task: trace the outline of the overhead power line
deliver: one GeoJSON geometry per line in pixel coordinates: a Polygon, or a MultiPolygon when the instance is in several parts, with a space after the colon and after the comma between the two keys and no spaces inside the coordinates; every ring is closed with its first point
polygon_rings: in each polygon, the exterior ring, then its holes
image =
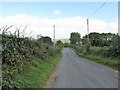
{"type": "Polygon", "coordinates": [[[94,11],[89,17],[90,18],[96,14],[107,2],[104,2],[101,6],[94,11]]]}
{"type": "MultiPolygon", "coordinates": [[[[87,19],[91,18],[93,16],[104,6],[107,2],[104,2],[101,6],[96,9],[87,19]]],[[[86,24],[86,21],[83,23],[86,24]]],[[[82,29],[84,26],[81,26],[82,29]]]]}
{"type": "MultiPolygon", "coordinates": [[[[89,18],[93,17],[104,5],[108,2],[104,2],[101,6],[100,4],[100,7],[97,8],[87,19],[87,34],[89,34],[89,18]]],[[[81,26],[82,29],[84,26],[81,26]]],[[[86,23],[85,21],[84,23],[86,23]]]]}

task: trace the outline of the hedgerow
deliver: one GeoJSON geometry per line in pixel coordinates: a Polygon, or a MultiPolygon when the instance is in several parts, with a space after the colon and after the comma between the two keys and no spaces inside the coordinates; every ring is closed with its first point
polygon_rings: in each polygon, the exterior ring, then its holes
{"type": "Polygon", "coordinates": [[[25,37],[22,35],[20,35],[20,31],[19,30],[14,33],[15,34],[11,33],[8,33],[8,29],[11,27],[5,27],[2,32],[2,79],[3,77],[2,83],[2,87],[5,88],[12,88],[17,87],[17,84],[13,82],[15,81],[13,80],[15,75],[21,73],[24,69],[25,71],[26,67],[29,67],[29,63],[31,63],[32,59],[32,57],[38,57],[40,61],[44,61],[48,58],[55,55],[56,54],[61,52],[61,49],[59,47],[55,47],[55,48],[51,45],[50,45],[43,43],[39,42],[38,39],[34,39],[26,37],[25,37]]]}

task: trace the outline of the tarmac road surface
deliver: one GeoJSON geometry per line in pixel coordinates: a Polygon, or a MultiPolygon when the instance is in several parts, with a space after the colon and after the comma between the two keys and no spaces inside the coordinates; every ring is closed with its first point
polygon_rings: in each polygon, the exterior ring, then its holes
{"type": "Polygon", "coordinates": [[[51,76],[49,81],[48,82],[46,86],[46,88],[118,88],[118,73],[117,71],[105,66],[88,60],[81,58],[75,54],[72,50],[73,49],[68,48],[64,48],[63,52],[63,56],[62,59],[51,76]]]}

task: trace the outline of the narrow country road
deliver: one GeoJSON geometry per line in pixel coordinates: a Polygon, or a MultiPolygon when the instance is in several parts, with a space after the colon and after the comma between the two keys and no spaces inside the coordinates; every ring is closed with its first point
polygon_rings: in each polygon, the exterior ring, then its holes
{"type": "Polygon", "coordinates": [[[57,67],[56,68],[49,81],[48,82],[47,86],[45,87],[50,88],[118,88],[118,72],[112,69],[107,67],[100,64],[98,64],[94,62],[81,58],[76,55],[75,54],[72,50],[73,49],[68,48],[64,48],[63,52],[63,56],[61,61],[57,67]]]}

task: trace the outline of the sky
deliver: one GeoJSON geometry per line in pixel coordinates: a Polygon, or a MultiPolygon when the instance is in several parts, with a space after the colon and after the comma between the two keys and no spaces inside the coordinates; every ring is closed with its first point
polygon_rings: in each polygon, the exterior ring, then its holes
{"type": "Polygon", "coordinates": [[[7,25],[14,25],[13,28],[10,29],[11,33],[15,31],[15,27],[19,27],[18,28],[22,25],[21,30],[27,25],[25,32],[26,37],[27,35],[28,37],[30,33],[34,36],[41,34],[40,35],[53,37],[53,25],[57,26],[56,27],[56,39],[62,39],[69,38],[71,32],[78,32],[83,36],[88,33],[87,32],[86,23],[86,19],[89,18],[89,22],[90,32],[109,33],[109,32],[113,33],[117,33],[118,31],[118,3],[116,2],[106,2],[104,6],[97,11],[91,18],[90,16],[105,2],[1,2],[0,5],[0,27],[7,25]]]}

